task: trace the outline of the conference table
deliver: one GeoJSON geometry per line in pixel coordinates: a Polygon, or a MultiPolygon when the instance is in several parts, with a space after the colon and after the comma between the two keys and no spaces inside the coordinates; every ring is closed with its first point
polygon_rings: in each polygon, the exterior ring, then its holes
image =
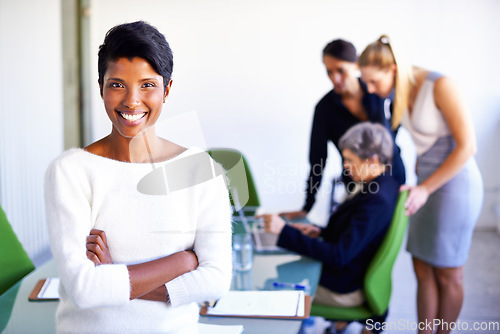
{"type": "MultiPolygon", "coordinates": [[[[28,297],[39,279],[58,276],[54,260],[50,260],[32,272],[6,292],[0,298],[0,332],[7,334],[12,333],[16,334],[33,333],[55,333],[55,313],[59,301],[46,301],[32,302],[28,301],[28,297]]],[[[307,294],[314,295],[319,280],[321,269],[320,262],[292,253],[282,254],[255,254],[252,269],[245,272],[234,272],[231,290],[274,290],[273,282],[303,283],[308,285],[307,294]]],[[[289,320],[254,318],[226,317],[200,316],[199,322],[208,324],[229,325],[243,325],[246,334],[263,333],[283,334],[298,333],[301,326],[302,320],[289,320]]]]}

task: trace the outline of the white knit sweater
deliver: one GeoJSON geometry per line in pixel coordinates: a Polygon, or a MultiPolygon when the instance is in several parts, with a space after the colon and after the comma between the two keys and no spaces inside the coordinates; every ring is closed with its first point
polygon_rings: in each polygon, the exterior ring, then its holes
{"type": "MultiPolygon", "coordinates": [[[[56,261],[61,283],[60,292],[61,298],[56,317],[58,333],[193,333],[198,317],[198,307],[196,302],[218,298],[229,289],[231,278],[231,212],[226,185],[223,176],[214,177],[207,181],[164,195],[148,195],[138,191],[138,182],[155,168],[161,168],[175,161],[197,154],[203,154],[200,149],[191,148],[172,159],[158,164],[120,162],[95,155],[81,149],[72,149],[64,153],[52,163],[46,174],[45,195],[47,216],[52,253],[56,261]],[[194,248],[200,267],[167,283],[171,304],[137,299],[130,301],[130,283],[126,265],[148,261],[180,251],[194,248]],[[113,264],[96,266],[86,257],[86,238],[92,228],[105,230],[113,264]]],[[[202,168],[201,164],[191,163],[189,171],[196,178],[202,168]]]]}

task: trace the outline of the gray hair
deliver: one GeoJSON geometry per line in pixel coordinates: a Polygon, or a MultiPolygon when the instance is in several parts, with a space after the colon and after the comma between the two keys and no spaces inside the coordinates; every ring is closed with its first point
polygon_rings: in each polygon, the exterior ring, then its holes
{"type": "Polygon", "coordinates": [[[383,125],[367,122],[363,122],[352,127],[340,138],[339,143],[340,152],[347,148],[362,159],[367,159],[377,155],[381,164],[390,164],[393,156],[393,140],[387,129],[383,125]]]}

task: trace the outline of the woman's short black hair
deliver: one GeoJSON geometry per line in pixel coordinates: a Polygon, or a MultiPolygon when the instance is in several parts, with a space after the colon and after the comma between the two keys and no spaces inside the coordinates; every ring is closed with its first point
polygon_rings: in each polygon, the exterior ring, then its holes
{"type": "Polygon", "coordinates": [[[347,41],[341,39],[337,39],[327,44],[323,50],[323,56],[327,55],[341,60],[351,62],[353,63],[357,61],[357,57],[356,50],[353,44],[347,41]]]}
{"type": "Polygon", "coordinates": [[[102,94],[103,79],[107,69],[108,63],[123,57],[130,59],[137,57],[145,59],[157,73],[163,77],[164,85],[165,90],[172,74],[173,66],[173,55],[169,45],[164,35],[159,32],[156,28],[143,21],[136,21],[138,22],[127,23],[115,26],[108,31],[105,37],[103,44],[99,47],[98,58],[98,66],[99,82],[102,94]]]}

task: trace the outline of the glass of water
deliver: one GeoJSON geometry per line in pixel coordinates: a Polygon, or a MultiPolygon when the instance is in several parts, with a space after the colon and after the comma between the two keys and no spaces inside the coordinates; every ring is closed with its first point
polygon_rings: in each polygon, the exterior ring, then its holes
{"type": "Polygon", "coordinates": [[[251,236],[250,234],[233,234],[233,268],[237,271],[247,271],[252,268],[253,258],[253,246],[251,236]]]}

